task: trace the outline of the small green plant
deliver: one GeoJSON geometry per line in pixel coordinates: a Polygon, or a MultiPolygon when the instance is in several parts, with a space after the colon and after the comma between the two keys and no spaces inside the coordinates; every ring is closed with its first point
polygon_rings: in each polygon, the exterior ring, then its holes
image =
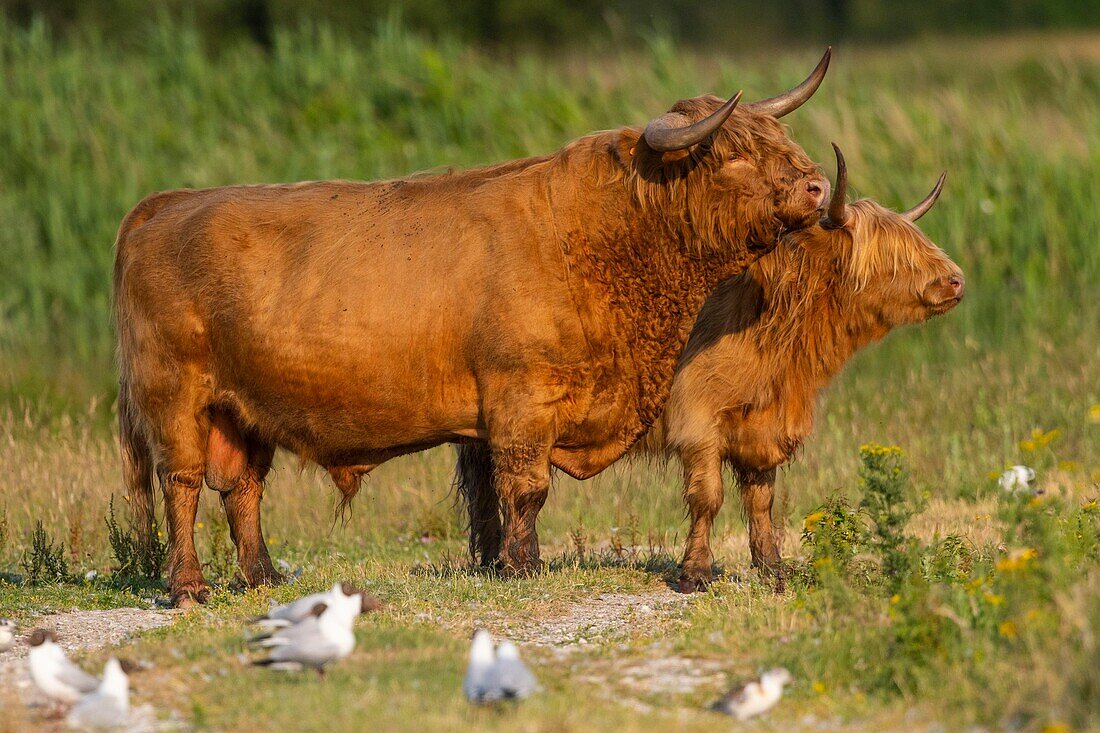
{"type": "Polygon", "coordinates": [[[887,446],[871,443],[860,447],[860,483],[863,495],[860,507],[874,524],[874,530],[869,545],[878,557],[882,571],[891,590],[898,590],[910,569],[910,543],[903,530],[918,510],[907,498],[908,473],[903,450],[897,446],[887,446]]]}
{"type": "Polygon", "coordinates": [[[55,546],[45,530],[41,520],[37,520],[31,537],[31,549],[29,555],[25,550],[21,562],[25,575],[25,583],[36,586],[51,583],[63,582],[68,576],[68,568],[64,556],[64,549],[61,543],[55,546]]]}
{"type": "Polygon", "coordinates": [[[113,494],[109,502],[108,514],[105,520],[108,531],[108,538],[117,566],[114,573],[120,578],[140,578],[154,581],[160,577],[162,567],[167,556],[167,543],[162,540],[154,525],[149,543],[140,542],[133,529],[123,529],[116,519],[113,494]]]}
{"type": "Polygon", "coordinates": [[[942,582],[947,583],[965,581],[970,575],[974,560],[974,549],[968,541],[957,535],[951,534],[928,547],[920,554],[919,563],[920,574],[927,582],[942,582]]]}
{"type": "Polygon", "coordinates": [[[0,510],[0,565],[2,565],[7,550],[8,528],[8,519],[5,507],[0,510]]]}
{"type": "Polygon", "coordinates": [[[803,519],[802,545],[810,549],[812,565],[817,575],[823,570],[830,570],[842,573],[848,569],[853,559],[866,540],[866,530],[859,510],[852,507],[842,496],[834,495],[828,499],[826,503],[803,519]]]}

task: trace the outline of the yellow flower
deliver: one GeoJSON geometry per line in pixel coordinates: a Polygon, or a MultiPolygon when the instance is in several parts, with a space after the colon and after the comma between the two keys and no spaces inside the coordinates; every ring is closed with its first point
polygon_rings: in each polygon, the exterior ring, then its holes
{"type": "Polygon", "coordinates": [[[1012,550],[1007,557],[997,561],[995,565],[997,571],[1002,572],[1011,572],[1021,570],[1027,567],[1030,562],[1037,557],[1037,551],[1033,548],[1027,548],[1020,550],[1012,550]]]}
{"type": "Polygon", "coordinates": [[[865,455],[882,456],[895,455],[900,456],[904,456],[904,451],[900,446],[894,445],[886,446],[876,443],[867,443],[860,446],[860,453],[865,455]]]}
{"type": "Polygon", "coordinates": [[[1053,721],[1045,724],[1041,729],[1041,733],[1070,733],[1071,729],[1068,724],[1060,721],[1053,721]]]}
{"type": "Polygon", "coordinates": [[[1061,461],[1057,464],[1059,470],[1071,473],[1080,471],[1082,466],[1079,462],[1066,460],[1065,461],[1061,461]]]}
{"type": "Polygon", "coordinates": [[[1001,472],[993,470],[995,471],[990,471],[987,475],[990,480],[997,480],[1001,476],[1001,472]]]}
{"type": "Polygon", "coordinates": [[[803,526],[806,531],[813,531],[818,523],[824,518],[826,512],[818,511],[809,515],[804,519],[803,526]]]}
{"type": "Polygon", "coordinates": [[[1031,431],[1030,439],[1020,441],[1019,446],[1021,450],[1028,451],[1035,451],[1046,447],[1057,440],[1061,437],[1061,430],[1056,428],[1049,431],[1044,431],[1040,428],[1036,428],[1031,431]]]}
{"type": "Polygon", "coordinates": [[[198,529],[202,529],[204,528],[204,524],[203,522],[199,522],[196,524],[196,528],[198,529]]]}
{"type": "Polygon", "coordinates": [[[1088,414],[1088,418],[1090,422],[1095,423],[1100,423],[1100,403],[1092,405],[1089,409],[1088,414]]]}
{"type": "Polygon", "coordinates": [[[817,694],[821,695],[825,693],[826,689],[824,683],[814,680],[811,685],[812,690],[817,694]]]}
{"type": "Polygon", "coordinates": [[[1015,624],[1012,620],[1008,620],[1001,623],[998,628],[1000,635],[1006,638],[1011,639],[1016,638],[1017,634],[1017,629],[1015,624]]]}
{"type": "Polygon", "coordinates": [[[1098,509],[1098,502],[1094,499],[1083,504],[1081,508],[1083,512],[1090,513],[1095,513],[1098,509]]]}
{"type": "Polygon", "coordinates": [[[895,594],[891,596],[890,601],[891,604],[894,605],[898,604],[900,602],[901,598],[899,594],[895,594]]]}
{"type": "Polygon", "coordinates": [[[983,594],[983,598],[989,603],[994,606],[998,606],[1004,603],[1004,597],[1000,595],[988,592],[983,594]]]}

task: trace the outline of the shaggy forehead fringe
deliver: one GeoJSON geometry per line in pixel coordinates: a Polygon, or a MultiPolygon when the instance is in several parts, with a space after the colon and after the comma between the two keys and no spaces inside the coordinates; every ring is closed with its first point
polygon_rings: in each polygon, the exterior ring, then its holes
{"type": "Polygon", "coordinates": [[[845,271],[855,292],[862,292],[873,280],[888,276],[895,279],[901,270],[912,272],[925,272],[946,256],[941,249],[931,242],[916,225],[873,201],[865,199],[849,205],[848,210],[854,218],[852,228],[855,233],[845,271]]]}

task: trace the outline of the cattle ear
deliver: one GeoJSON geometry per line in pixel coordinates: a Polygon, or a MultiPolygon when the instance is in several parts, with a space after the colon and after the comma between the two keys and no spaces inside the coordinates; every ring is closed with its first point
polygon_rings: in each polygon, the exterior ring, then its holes
{"type": "Polygon", "coordinates": [[[620,164],[624,166],[629,167],[634,159],[641,136],[638,131],[631,129],[622,130],[613,148],[614,154],[620,164]]]}

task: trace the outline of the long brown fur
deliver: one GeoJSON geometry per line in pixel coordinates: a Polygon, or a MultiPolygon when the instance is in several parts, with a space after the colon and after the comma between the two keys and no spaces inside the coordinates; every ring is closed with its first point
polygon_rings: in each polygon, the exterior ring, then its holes
{"type": "MultiPolygon", "coordinates": [[[[705,304],[682,356],[663,415],[630,455],[661,459],[676,456],[684,468],[684,492],[691,522],[682,570],[681,590],[690,591],[706,585],[712,576],[709,530],[723,502],[722,465],[730,465],[737,478],[750,531],[753,564],[772,571],[779,570],[779,543],[771,518],[776,468],[790,461],[812,428],[818,395],[858,349],[880,338],[896,326],[921,322],[953,308],[962,296],[963,279],[960,269],[911,222],[867,199],[848,205],[848,221],[841,230],[817,226],[787,235],[784,245],[757,261],[746,272],[721,284],[705,304]]],[[[471,510],[471,527],[479,525],[476,512],[491,504],[491,477],[476,456],[462,455],[457,483],[471,510]],[[463,476],[465,466],[481,470],[463,476]]],[[[470,547],[493,547],[492,539],[474,536],[470,547]]],[[[485,451],[481,446],[464,445],[461,454],[485,451]]]]}
{"type": "MultiPolygon", "coordinates": [[[[147,198],[125,219],[116,244],[115,290],[125,454],[146,455],[164,490],[169,538],[169,586],[175,603],[202,600],[206,592],[194,546],[192,526],[202,483],[221,492],[247,582],[268,582],[270,563],[259,526],[259,500],[271,453],[277,445],[326,467],[347,501],[371,469],[389,458],[452,441],[485,440],[490,446],[502,511],[502,562],[517,572],[539,565],[535,518],[547,496],[551,464],[579,478],[594,475],[622,455],[660,416],[682,348],[709,292],[775,246],[785,233],[813,224],[827,186],[817,168],[770,117],[739,109],[715,137],[711,152],[655,153],[632,127],[583,137],[554,154],[471,171],[368,184],[342,181],[168,192],[147,198]]],[[[136,461],[126,478],[129,491],[150,506],[151,478],[136,461]]],[[[679,104],[692,119],[714,112],[721,100],[707,96],[679,104]]]]}

